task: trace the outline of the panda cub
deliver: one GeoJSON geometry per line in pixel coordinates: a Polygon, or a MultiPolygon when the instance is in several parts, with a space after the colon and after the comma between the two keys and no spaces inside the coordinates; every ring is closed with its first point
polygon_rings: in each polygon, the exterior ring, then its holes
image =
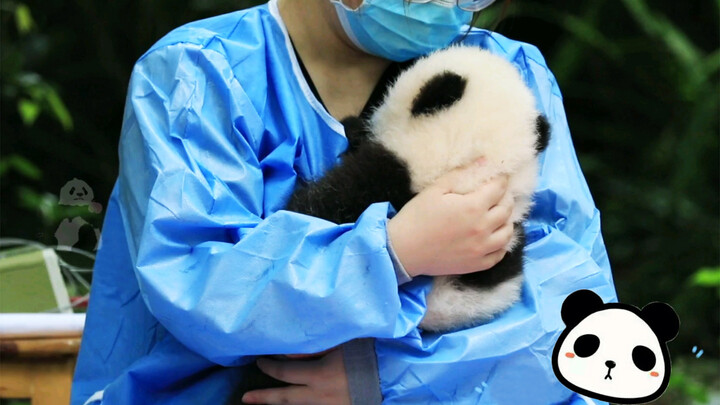
{"type": "Polygon", "coordinates": [[[507,255],[492,269],[460,276],[434,277],[432,290],[427,299],[427,312],[419,327],[427,331],[446,331],[473,326],[490,318],[511,306],[521,296],[524,232],[521,224],[530,210],[538,171],[537,154],[547,146],[550,128],[544,117],[537,112],[535,99],[515,67],[505,59],[475,47],[454,46],[420,59],[401,74],[388,90],[382,102],[368,119],[350,118],[343,121],[350,145],[340,164],[327,172],[320,180],[297,187],[285,209],[319,217],[338,223],[354,222],[370,204],[388,200],[397,211],[415,195],[448,171],[468,165],[483,157],[486,162],[455,191],[462,193],[470,192],[486,181],[501,174],[508,174],[509,182],[504,204],[513,204],[514,236],[507,246],[507,255]]]}

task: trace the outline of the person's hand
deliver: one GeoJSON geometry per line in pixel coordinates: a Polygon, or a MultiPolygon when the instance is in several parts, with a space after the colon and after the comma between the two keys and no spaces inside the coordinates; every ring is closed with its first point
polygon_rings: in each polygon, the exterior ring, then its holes
{"type": "Polygon", "coordinates": [[[243,402],[250,404],[292,404],[299,405],[303,404],[322,405],[351,405],[347,378],[344,365],[342,349],[335,349],[314,360],[293,360],[281,361],[262,358],[257,361],[258,367],[269,376],[294,385],[287,387],[249,391],[242,398],[243,402]]]}
{"type": "Polygon", "coordinates": [[[470,193],[458,194],[453,192],[455,185],[462,181],[464,176],[470,176],[477,167],[468,167],[455,170],[441,177],[432,185],[426,188],[407,203],[388,223],[388,235],[398,258],[410,276],[425,275],[433,276],[462,274],[489,269],[499,262],[505,255],[505,248],[513,236],[513,225],[510,219],[512,212],[512,206],[499,204],[505,195],[508,182],[507,176],[500,176],[489,181],[470,193]]]}

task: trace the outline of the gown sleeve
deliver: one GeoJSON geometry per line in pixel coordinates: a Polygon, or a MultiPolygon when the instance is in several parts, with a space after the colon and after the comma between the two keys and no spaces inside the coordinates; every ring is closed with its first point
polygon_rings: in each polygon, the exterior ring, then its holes
{"type": "Polygon", "coordinates": [[[219,51],[181,42],[156,49],[142,57],[136,65],[131,78],[120,145],[119,195],[121,216],[142,298],[153,315],[184,345],[210,360],[223,365],[237,364],[241,356],[280,353],[309,353],[321,351],[355,338],[367,336],[392,338],[405,335],[417,322],[418,313],[408,318],[408,311],[401,311],[398,283],[387,247],[386,221],[393,208],[385,203],[371,205],[355,224],[340,225],[289,211],[264,212],[263,201],[279,192],[268,179],[288,173],[277,173],[259,160],[264,123],[229,66],[228,59],[219,51]]]}
{"type": "MultiPolygon", "coordinates": [[[[525,225],[527,233],[526,259],[522,300],[513,307],[490,322],[473,328],[444,334],[419,333],[418,329],[399,339],[377,339],[375,343],[383,402],[389,404],[431,404],[442,403],[473,404],[597,404],[593,400],[577,395],[564,387],[554,375],[551,362],[553,347],[564,326],[559,312],[566,296],[579,289],[593,289],[607,302],[617,300],[606,252],[600,231],[600,219],[579,166],[572,144],[559,89],[542,56],[534,46],[510,42],[497,50],[517,65],[536,97],[539,109],[547,116],[552,128],[551,140],[547,149],[540,158],[540,179],[535,198],[536,205],[525,225]]],[[[400,287],[402,301],[409,297],[424,307],[424,292],[428,290],[427,280],[415,279],[400,287]]]]}

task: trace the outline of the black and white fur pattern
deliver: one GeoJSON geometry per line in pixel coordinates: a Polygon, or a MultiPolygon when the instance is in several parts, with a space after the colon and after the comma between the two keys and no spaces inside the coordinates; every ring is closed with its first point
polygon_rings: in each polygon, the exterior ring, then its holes
{"type": "MultiPolygon", "coordinates": [[[[472,326],[487,320],[511,306],[521,295],[524,233],[521,223],[530,210],[537,176],[537,153],[545,149],[549,138],[549,125],[535,108],[535,100],[514,66],[500,57],[474,47],[451,47],[419,60],[401,74],[389,89],[380,105],[368,116],[346,118],[343,122],[350,145],[340,164],[329,171],[319,180],[298,186],[285,209],[319,217],[338,223],[354,223],[371,203],[389,201],[398,211],[422,189],[450,170],[468,165],[482,157],[486,162],[456,191],[468,192],[490,179],[501,174],[510,175],[506,204],[514,204],[512,221],[515,225],[515,235],[507,247],[508,252],[502,261],[491,269],[462,276],[434,277],[432,290],[427,298],[427,312],[420,325],[426,331],[445,331],[472,326]]],[[[242,394],[250,390],[288,385],[264,374],[255,366],[247,366],[243,380],[228,403],[241,403],[242,394]]]]}
{"type": "Polygon", "coordinates": [[[549,139],[549,125],[536,109],[534,97],[513,65],[502,58],[480,48],[455,46],[422,58],[401,74],[388,91],[382,103],[367,120],[352,118],[344,120],[350,147],[339,164],[318,181],[297,187],[286,209],[327,219],[337,223],[354,222],[372,202],[390,201],[398,211],[416,194],[448,171],[469,165],[482,157],[486,161],[456,189],[460,193],[470,192],[490,179],[502,174],[510,176],[504,203],[514,205],[512,221],[515,225],[515,234],[506,248],[508,252],[503,260],[491,269],[462,276],[436,277],[427,301],[427,312],[420,326],[426,331],[446,331],[476,325],[507,309],[521,297],[524,233],[521,223],[530,210],[538,171],[537,154],[545,148],[549,139]]]}

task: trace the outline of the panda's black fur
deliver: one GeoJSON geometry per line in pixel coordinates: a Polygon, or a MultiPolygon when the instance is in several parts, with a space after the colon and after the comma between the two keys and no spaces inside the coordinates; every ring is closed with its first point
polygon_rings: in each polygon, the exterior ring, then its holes
{"type": "Polygon", "coordinates": [[[342,158],[342,163],[329,171],[326,175],[316,182],[299,187],[291,197],[286,209],[322,218],[337,223],[346,223],[355,222],[363,211],[372,203],[382,201],[390,201],[394,207],[402,207],[414,194],[410,188],[410,175],[407,169],[397,157],[381,145],[363,138],[365,135],[360,131],[353,133],[351,128],[360,128],[364,125],[359,118],[353,117],[343,121],[347,137],[358,146],[349,149],[342,158]]]}
{"type": "MultiPolygon", "coordinates": [[[[515,235],[503,260],[491,269],[461,276],[435,277],[433,291],[450,291],[461,295],[474,294],[471,299],[477,301],[477,294],[495,294],[494,302],[488,310],[472,316],[445,314],[443,304],[433,305],[433,292],[428,298],[428,313],[420,326],[427,331],[443,331],[476,325],[505,309],[519,299],[525,236],[521,222],[528,213],[537,174],[537,153],[545,149],[549,140],[550,128],[545,118],[536,111],[534,98],[514,66],[499,57],[474,47],[454,47],[435,53],[406,66],[377,105],[357,117],[348,117],[342,121],[349,145],[340,163],[315,182],[298,184],[285,209],[318,217],[337,223],[353,223],[372,203],[387,201],[398,211],[424,187],[449,170],[469,164],[482,156],[488,161],[487,166],[478,172],[477,178],[469,179],[464,188],[468,192],[495,175],[508,174],[510,178],[508,197],[517,209],[514,213],[515,235]],[[409,151],[385,136],[387,127],[393,127],[402,134],[428,140],[428,136],[442,143],[446,130],[456,127],[456,146],[445,151],[448,159],[441,156],[439,148],[432,147],[413,156],[402,155],[409,151]],[[509,155],[494,160],[495,154],[479,156],[465,138],[475,140],[494,139],[491,143],[509,155]],[[479,95],[483,102],[478,104],[467,95],[477,90],[478,77],[492,90],[479,95]],[[429,163],[430,171],[412,164],[414,159],[426,161],[439,154],[441,163],[429,163]],[[523,138],[519,145],[523,152],[517,163],[513,162],[517,138],[523,138]],[[472,126],[482,114],[488,114],[491,124],[472,126]],[[498,101],[497,111],[488,108],[498,101]],[[428,126],[414,126],[425,122],[428,126]]],[[[236,400],[247,390],[286,385],[251,368],[235,395],[236,400]]],[[[443,298],[452,301],[454,296],[443,298]]]]}

